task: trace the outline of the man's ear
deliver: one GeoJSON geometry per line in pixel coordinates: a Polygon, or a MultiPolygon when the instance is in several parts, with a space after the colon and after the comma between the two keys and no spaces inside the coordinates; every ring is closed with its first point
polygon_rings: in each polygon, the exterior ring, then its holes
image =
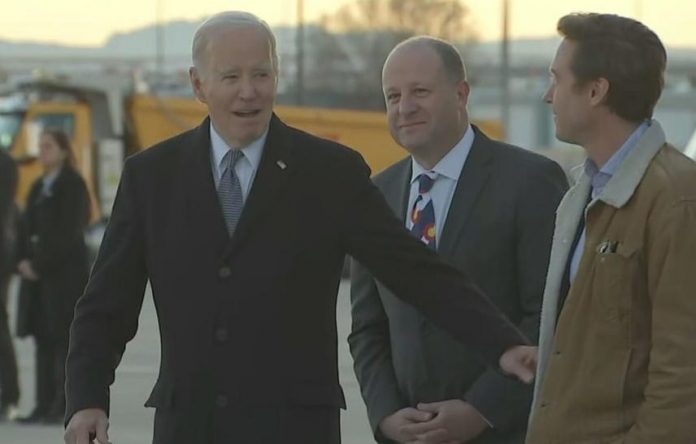
{"type": "Polygon", "coordinates": [[[457,86],[457,92],[458,98],[461,103],[463,107],[466,107],[468,103],[468,99],[470,92],[470,86],[466,80],[461,80],[457,86]]]}
{"type": "Polygon", "coordinates": [[[608,96],[610,85],[609,81],[605,78],[601,77],[591,82],[589,91],[590,97],[590,103],[594,106],[598,106],[605,102],[605,101],[608,96]]]}
{"type": "Polygon", "coordinates": [[[199,70],[196,67],[192,66],[189,69],[189,75],[192,89],[197,99],[202,103],[207,104],[205,96],[202,89],[202,82],[199,70]]]}

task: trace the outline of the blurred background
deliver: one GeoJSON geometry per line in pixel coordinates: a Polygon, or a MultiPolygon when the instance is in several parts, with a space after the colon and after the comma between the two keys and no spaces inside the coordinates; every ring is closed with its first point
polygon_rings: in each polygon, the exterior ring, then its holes
{"type": "MultiPolygon", "coordinates": [[[[560,40],[555,31],[557,19],[570,12],[609,12],[640,19],[660,36],[668,50],[666,86],[656,112],[672,143],[696,157],[696,3],[692,0],[563,0],[207,0],[203,2],[176,0],[26,0],[4,3],[0,15],[0,149],[8,150],[20,165],[19,205],[25,201],[29,185],[41,174],[37,159],[39,134],[44,127],[58,127],[70,134],[79,168],[91,192],[95,226],[88,235],[95,250],[112,205],[124,157],[200,123],[206,110],[193,98],[188,81],[192,36],[197,26],[210,14],[229,9],[248,10],[267,20],[277,36],[281,67],[277,113],[289,123],[360,150],[375,173],[407,154],[392,142],[386,127],[380,81],[382,64],[393,45],[414,34],[431,34],[455,42],[465,58],[472,88],[469,106],[470,116],[492,136],[553,157],[567,170],[582,161],[582,149],[556,141],[550,108],[540,100],[548,84],[548,67],[560,40]]],[[[140,408],[155,378],[159,356],[156,322],[150,298],[146,299],[139,335],[129,347],[113,388],[113,442],[131,444],[150,442],[152,411],[140,408]]],[[[340,343],[341,377],[349,405],[343,419],[345,444],[370,443],[366,418],[344,340],[340,343]]],[[[63,442],[59,427],[24,426],[0,422],[0,444],[63,442]]],[[[31,342],[17,340],[22,396],[21,406],[25,411],[33,400],[33,354],[31,342]]],[[[337,311],[342,339],[347,335],[350,318],[345,282],[337,311]]]]}
{"type": "MultiPolygon", "coordinates": [[[[229,8],[247,10],[261,16],[273,26],[278,38],[281,67],[278,104],[307,107],[381,111],[384,106],[380,84],[381,66],[388,51],[401,39],[416,34],[431,34],[456,42],[465,57],[473,89],[469,110],[473,118],[499,127],[494,133],[511,142],[537,151],[557,147],[549,108],[539,99],[548,83],[548,66],[559,40],[555,31],[557,18],[573,11],[610,12],[637,18],[656,31],[668,48],[669,59],[666,88],[656,113],[673,144],[685,148],[696,126],[696,32],[693,25],[696,3],[689,0],[666,0],[660,3],[641,0],[333,0],[209,0],[201,3],[176,0],[62,1],[28,0],[6,3],[0,16],[0,89],[6,93],[20,82],[37,79],[79,81],[85,86],[119,86],[124,98],[135,92],[159,96],[191,96],[188,78],[191,36],[205,16],[229,8]]],[[[10,138],[0,126],[0,145],[7,145],[10,138]]],[[[341,138],[327,130],[325,135],[341,138]]],[[[372,162],[379,170],[385,165],[372,162]]]]}

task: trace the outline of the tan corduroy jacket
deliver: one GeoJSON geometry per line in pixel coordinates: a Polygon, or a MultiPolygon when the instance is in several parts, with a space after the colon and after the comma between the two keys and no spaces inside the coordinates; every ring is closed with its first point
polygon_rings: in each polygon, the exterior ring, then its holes
{"type": "Polygon", "coordinates": [[[545,292],[540,333],[540,354],[534,404],[526,444],[696,444],[696,164],[666,143],[664,133],[658,122],[654,120],[599,196],[584,209],[590,190],[590,180],[584,173],[563,199],[559,207],[545,292]],[[576,277],[558,319],[558,300],[561,281],[576,227],[584,213],[586,220],[586,244],[576,277]]]}

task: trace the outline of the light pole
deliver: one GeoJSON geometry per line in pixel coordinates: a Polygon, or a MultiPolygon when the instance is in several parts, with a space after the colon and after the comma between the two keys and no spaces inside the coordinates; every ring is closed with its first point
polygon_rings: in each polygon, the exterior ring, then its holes
{"type": "Polygon", "coordinates": [[[502,28],[501,51],[501,66],[500,79],[501,101],[501,119],[505,134],[505,139],[509,141],[510,108],[511,104],[510,95],[510,84],[509,80],[510,74],[509,51],[509,0],[502,0],[502,28]]]}
{"type": "Polygon", "coordinates": [[[163,18],[164,0],[156,0],[156,22],[157,20],[156,29],[156,70],[158,75],[162,77],[164,70],[164,54],[165,50],[164,33],[164,22],[163,18]]]}
{"type": "Polygon", "coordinates": [[[635,10],[635,18],[640,21],[642,21],[643,11],[643,1],[641,0],[635,0],[634,6],[635,10]]]}
{"type": "Polygon", "coordinates": [[[299,106],[303,105],[304,101],[304,46],[305,42],[304,35],[304,0],[297,0],[296,4],[297,8],[296,42],[296,104],[299,106]]]}

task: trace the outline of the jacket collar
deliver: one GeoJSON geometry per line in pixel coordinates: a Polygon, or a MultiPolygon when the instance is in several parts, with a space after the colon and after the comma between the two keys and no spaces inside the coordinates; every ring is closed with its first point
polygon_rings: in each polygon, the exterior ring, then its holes
{"type": "Polygon", "coordinates": [[[599,196],[598,199],[616,208],[621,208],[630,200],[641,181],[650,163],[659,150],[666,142],[666,136],[659,122],[653,120],[650,126],[640,138],[635,147],[626,157],[599,196]]]}
{"type": "Polygon", "coordinates": [[[246,201],[234,235],[230,238],[225,225],[223,213],[218,200],[212,172],[210,141],[209,118],[206,118],[200,126],[192,131],[192,143],[186,148],[191,155],[183,157],[182,169],[188,184],[186,191],[190,202],[197,209],[190,213],[195,229],[217,243],[225,244],[223,255],[227,256],[231,254],[256,226],[260,225],[258,221],[270,212],[279,197],[286,189],[286,182],[297,166],[292,155],[292,141],[287,126],[274,114],[271,120],[263,151],[257,173],[246,201]]]}

